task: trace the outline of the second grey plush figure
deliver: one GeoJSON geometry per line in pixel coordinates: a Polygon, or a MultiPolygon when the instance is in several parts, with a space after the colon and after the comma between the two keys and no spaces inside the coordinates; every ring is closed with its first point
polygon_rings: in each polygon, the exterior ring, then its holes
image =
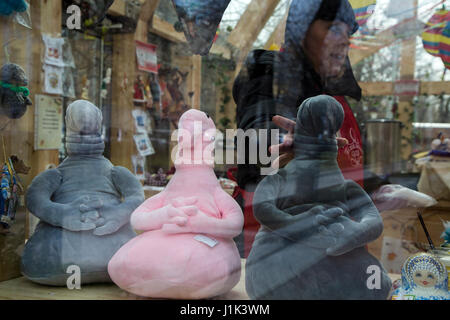
{"type": "Polygon", "coordinates": [[[246,263],[246,289],[251,299],[387,299],[391,286],[391,281],[379,261],[367,252],[365,245],[379,237],[382,232],[383,224],[379,213],[369,197],[357,183],[344,179],[336,160],[338,148],[335,137],[342,124],[344,116],[342,107],[333,97],[322,95],[305,100],[298,111],[294,139],[295,158],[284,168],[279,170],[277,174],[265,177],[257,187],[253,202],[255,218],[262,224],[246,263]]]}
{"type": "Polygon", "coordinates": [[[41,219],[34,233],[26,244],[22,257],[22,274],[34,282],[48,285],[65,286],[70,273],[66,273],[69,266],[74,265],[80,267],[82,284],[97,282],[111,282],[106,268],[109,260],[121,246],[136,235],[130,225],[130,214],[145,200],[141,184],[129,170],[123,167],[112,165],[110,161],[103,157],[104,143],[101,137],[102,114],[98,108],[88,101],[78,100],[69,105],[66,115],[66,145],[68,156],[56,169],[46,170],[34,178],[26,193],[26,203],[29,211],[41,219]]]}

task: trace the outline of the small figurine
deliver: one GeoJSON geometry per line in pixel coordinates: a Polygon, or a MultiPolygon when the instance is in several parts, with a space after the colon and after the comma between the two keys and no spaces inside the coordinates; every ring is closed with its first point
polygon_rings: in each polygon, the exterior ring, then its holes
{"type": "Polygon", "coordinates": [[[194,54],[207,55],[214,41],[219,24],[226,9],[231,0],[172,0],[184,33],[191,49],[194,54]]]}
{"type": "Polygon", "coordinates": [[[138,75],[136,80],[134,84],[134,86],[133,101],[135,106],[145,106],[147,102],[147,98],[148,94],[147,95],[146,87],[141,75],[138,75]]]}
{"type": "Polygon", "coordinates": [[[18,196],[19,190],[23,192],[23,188],[20,182],[18,174],[27,174],[31,168],[25,165],[23,161],[13,154],[5,163],[2,170],[0,205],[0,224],[3,228],[5,230],[9,229],[14,221],[18,203],[18,196]]]}
{"type": "Polygon", "coordinates": [[[145,184],[151,186],[157,186],[161,187],[167,185],[168,181],[167,174],[165,174],[163,169],[161,168],[159,168],[157,173],[155,174],[150,174],[146,173],[146,179],[145,184]]]}
{"type": "Polygon", "coordinates": [[[253,200],[254,215],[261,225],[246,262],[246,289],[251,299],[323,300],[360,299],[368,300],[379,299],[387,299],[391,286],[391,281],[380,262],[367,251],[366,244],[377,239],[382,233],[383,223],[378,211],[370,198],[358,184],[351,180],[345,180],[336,160],[338,150],[336,135],[344,120],[344,111],[339,102],[331,96],[321,95],[304,100],[298,111],[293,142],[295,154],[294,159],[276,173],[265,177],[257,186],[253,200]],[[376,270],[376,288],[371,287],[371,270],[376,270]]]}
{"type": "Polygon", "coordinates": [[[65,286],[70,274],[67,270],[72,266],[80,267],[80,284],[111,281],[107,271],[107,263],[119,248],[136,235],[130,224],[130,215],[144,200],[142,185],[128,169],[114,165],[103,156],[105,145],[101,135],[102,125],[102,114],[99,108],[86,100],[77,100],[69,105],[66,112],[66,147],[68,156],[57,168],[46,170],[34,178],[26,194],[26,201],[29,211],[40,219],[38,226],[26,244],[22,257],[22,274],[36,283],[59,286],[65,286]]]}
{"type": "Polygon", "coordinates": [[[28,96],[29,96],[30,92],[28,88],[28,79],[26,76],[25,72],[20,66],[10,63],[6,63],[0,70],[0,113],[11,119],[17,119],[22,117],[25,113],[29,105],[32,105],[32,103],[28,96]]]}
{"type": "Polygon", "coordinates": [[[213,170],[214,162],[213,147],[216,128],[213,121],[203,112],[191,108],[180,117],[180,130],[178,136],[178,153],[175,161],[176,171],[163,191],[147,200],[132,213],[131,220],[133,228],[144,232],[123,246],[114,256],[109,263],[108,270],[112,279],[119,287],[136,295],[155,298],[192,299],[200,299],[214,297],[228,292],[239,282],[241,267],[240,257],[233,238],[241,232],[243,224],[243,214],[238,204],[221,187],[213,170]]]}
{"type": "Polygon", "coordinates": [[[450,300],[450,295],[448,289],[448,274],[446,268],[442,263],[435,255],[427,253],[419,253],[408,258],[405,262],[402,269],[401,287],[397,288],[393,293],[392,300],[450,300]]]}

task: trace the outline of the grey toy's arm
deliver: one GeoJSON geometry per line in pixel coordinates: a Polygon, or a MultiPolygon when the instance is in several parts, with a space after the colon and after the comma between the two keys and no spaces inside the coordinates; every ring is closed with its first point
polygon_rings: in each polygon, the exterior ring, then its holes
{"type": "Polygon", "coordinates": [[[377,239],[381,234],[383,230],[383,224],[382,219],[377,209],[368,195],[355,181],[348,181],[346,189],[347,197],[347,202],[349,209],[350,218],[343,216],[335,221],[343,225],[344,229],[338,238],[338,242],[336,246],[328,249],[327,254],[336,256],[350,251],[356,248],[361,247],[377,239]]]}
{"type": "Polygon", "coordinates": [[[128,169],[120,166],[115,166],[111,172],[114,185],[124,199],[119,205],[115,205],[111,210],[114,210],[114,216],[111,218],[106,218],[106,223],[102,226],[97,228],[94,232],[95,235],[103,235],[110,234],[115,232],[130,221],[130,216],[135,209],[145,200],[144,193],[141,183],[138,180],[128,169]]]}
{"type": "Polygon", "coordinates": [[[255,218],[264,226],[283,237],[293,240],[299,240],[308,237],[317,232],[318,227],[328,224],[344,212],[341,208],[335,208],[327,209],[323,206],[316,206],[297,215],[292,215],[277,208],[276,204],[280,186],[283,181],[279,175],[268,176],[261,181],[256,190],[253,201],[253,206],[255,218]]]}
{"type": "MultiPolygon", "coordinates": [[[[82,212],[80,209],[81,202],[77,204],[62,204],[54,202],[51,199],[52,195],[59,187],[62,181],[62,174],[56,169],[51,169],[43,172],[34,178],[27,191],[26,196],[26,202],[28,210],[34,215],[43,221],[57,227],[61,227],[73,231],[90,230],[95,228],[95,223],[82,223],[82,212]]],[[[86,214],[90,214],[92,212],[86,212],[86,214]]]]}

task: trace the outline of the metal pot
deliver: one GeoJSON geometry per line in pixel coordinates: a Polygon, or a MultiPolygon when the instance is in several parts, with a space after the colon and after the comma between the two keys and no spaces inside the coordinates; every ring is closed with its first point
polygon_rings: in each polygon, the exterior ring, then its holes
{"type": "Polygon", "coordinates": [[[384,119],[377,119],[375,120],[369,120],[365,122],[366,142],[366,152],[365,161],[368,169],[380,176],[390,175],[390,174],[400,172],[402,168],[401,153],[401,129],[403,125],[400,121],[384,119]]]}

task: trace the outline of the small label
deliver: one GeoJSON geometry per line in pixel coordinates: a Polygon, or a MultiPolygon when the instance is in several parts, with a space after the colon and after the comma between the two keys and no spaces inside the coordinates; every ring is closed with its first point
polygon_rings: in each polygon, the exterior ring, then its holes
{"type": "Polygon", "coordinates": [[[203,235],[196,235],[194,238],[194,239],[207,245],[212,248],[218,244],[218,241],[216,240],[203,235]]]}

